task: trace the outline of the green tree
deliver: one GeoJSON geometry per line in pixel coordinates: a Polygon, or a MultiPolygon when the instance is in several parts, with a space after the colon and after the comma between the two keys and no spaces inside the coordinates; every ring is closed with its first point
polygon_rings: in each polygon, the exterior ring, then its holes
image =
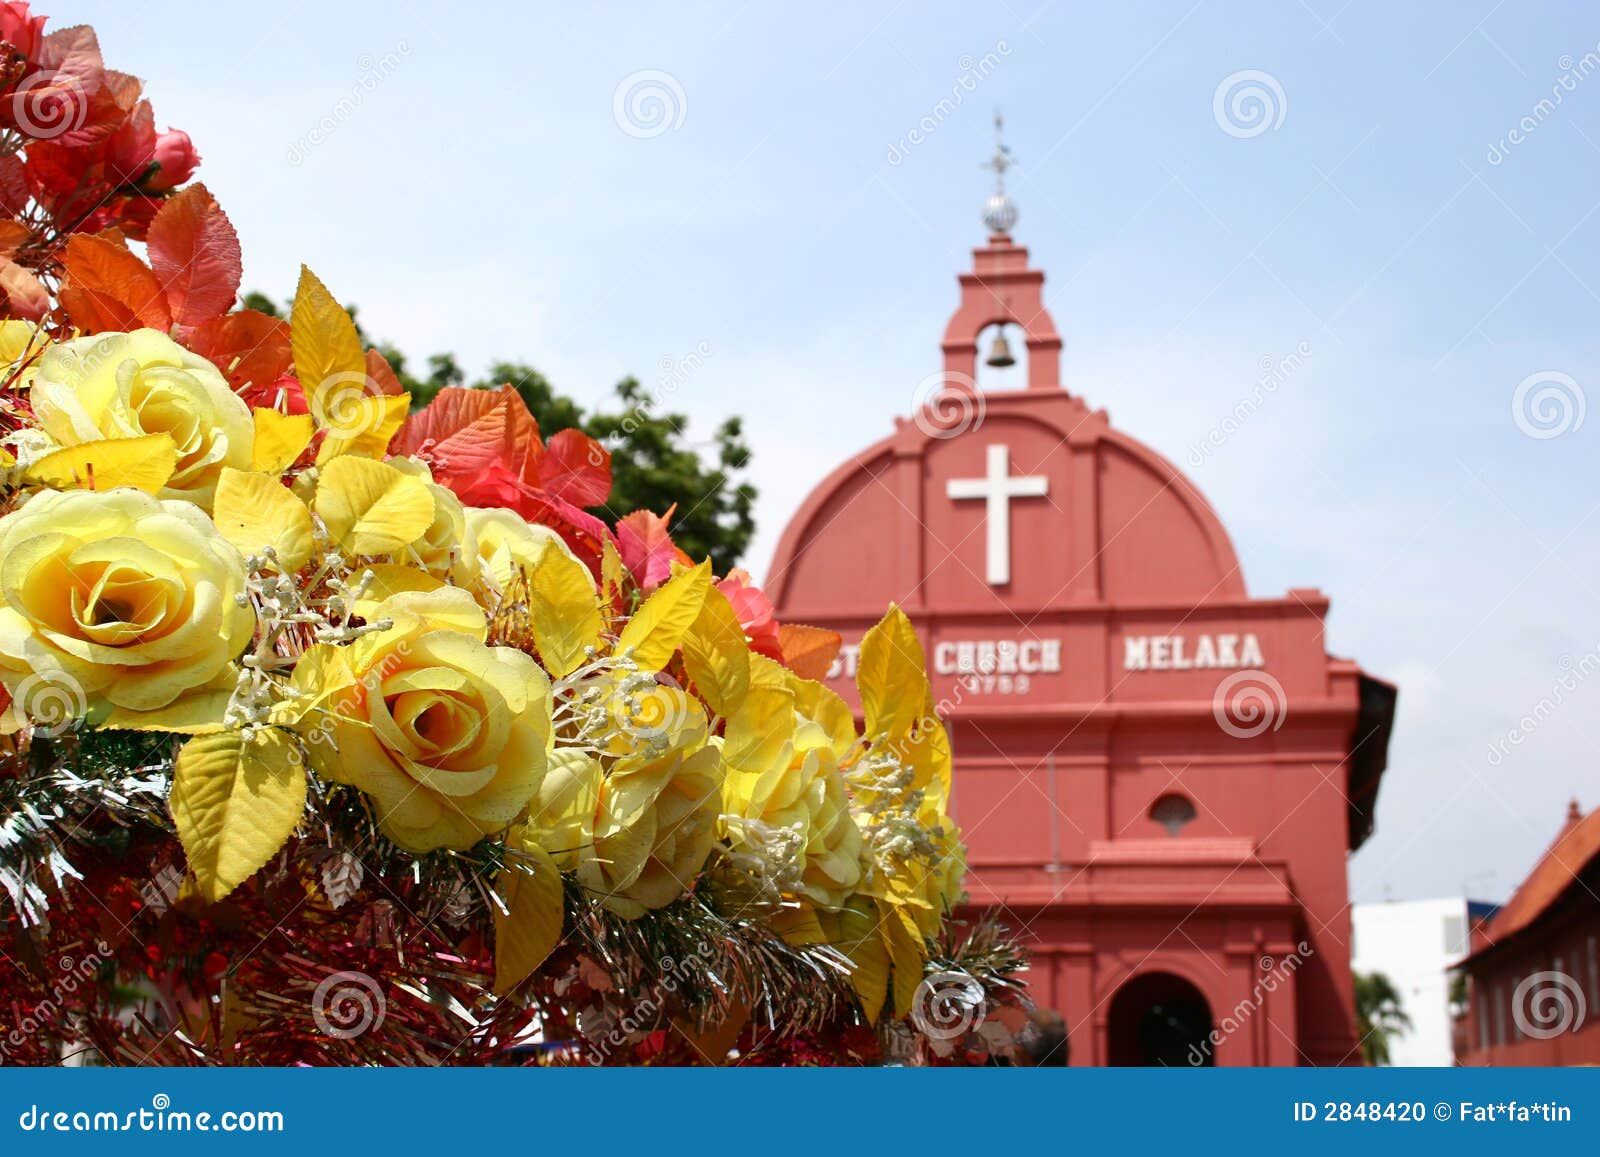
{"type": "Polygon", "coordinates": [[[1390,979],[1380,972],[1354,974],[1355,999],[1361,1050],[1366,1063],[1374,1067],[1391,1064],[1390,1042],[1411,1029],[1412,1021],[1404,1009],[1402,998],[1390,979]]]}
{"type": "MultiPolygon", "coordinates": [[[[670,526],[675,543],[693,558],[710,557],[719,575],[738,564],[755,531],[753,509],[757,492],[748,480],[749,451],[738,416],[727,417],[715,430],[709,442],[697,443],[689,439],[685,414],[661,410],[653,394],[633,376],[618,383],[609,397],[588,411],[573,398],[560,394],[543,374],[528,364],[496,361],[485,376],[470,383],[470,388],[494,388],[507,383],[517,390],[546,438],[562,429],[577,428],[603,443],[612,454],[613,487],[604,514],[612,521],[640,508],[661,514],[676,505],[670,526]]],[[[411,396],[413,409],[426,405],[443,387],[468,385],[467,376],[451,353],[438,353],[427,358],[425,373],[413,373],[407,356],[391,344],[373,339],[361,326],[357,309],[347,306],[366,344],[382,353],[411,396]]],[[[286,317],[290,311],[259,292],[247,293],[242,304],[273,316],[286,317]]]]}

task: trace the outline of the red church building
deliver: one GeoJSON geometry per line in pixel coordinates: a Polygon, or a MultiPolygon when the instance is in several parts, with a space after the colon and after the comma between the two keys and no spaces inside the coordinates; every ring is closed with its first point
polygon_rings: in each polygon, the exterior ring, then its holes
{"type": "Polygon", "coordinates": [[[891,600],[916,623],[955,750],[955,812],[971,855],[966,886],[974,907],[997,907],[1033,951],[1029,980],[1035,1001],[1064,1015],[1073,1064],[1326,1065],[1360,1063],[1353,1015],[1347,857],[1369,835],[1394,712],[1396,689],[1324,649],[1328,597],[1313,588],[1252,598],[1224,523],[1183,472],[1061,384],[1061,339],[1043,300],[1044,277],[1009,234],[1016,212],[1001,189],[984,213],[992,234],[960,281],[960,303],[944,332],[942,388],[925,408],[835,470],[809,496],[785,530],[765,583],[783,619],[835,628],[846,641],[829,683],[853,703],[854,646],[891,600]],[[1003,342],[991,365],[1009,361],[1007,333],[1020,333],[1027,354],[1023,388],[980,393],[975,383],[980,340],[993,331],[1003,342]]]}

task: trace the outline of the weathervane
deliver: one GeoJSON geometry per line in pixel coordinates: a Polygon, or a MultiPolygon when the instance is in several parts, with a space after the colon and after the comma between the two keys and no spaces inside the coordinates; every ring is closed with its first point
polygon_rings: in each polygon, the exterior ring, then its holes
{"type": "Polygon", "coordinates": [[[1016,164],[1015,158],[1002,139],[1003,122],[1001,114],[997,110],[994,120],[995,125],[996,147],[993,156],[982,167],[993,170],[996,178],[995,192],[985,202],[982,219],[992,234],[1008,234],[1015,225],[1018,218],[1018,209],[1006,192],[1004,178],[1005,172],[1016,164]]]}

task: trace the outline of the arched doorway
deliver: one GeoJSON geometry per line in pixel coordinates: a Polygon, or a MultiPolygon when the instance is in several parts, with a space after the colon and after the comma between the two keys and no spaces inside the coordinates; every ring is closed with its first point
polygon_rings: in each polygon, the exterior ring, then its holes
{"type": "Polygon", "coordinates": [[[1112,1000],[1108,1020],[1108,1065],[1117,1066],[1211,1067],[1215,1064],[1214,1051],[1208,1039],[1213,1027],[1211,1011],[1203,994],[1191,982],[1170,973],[1152,972],[1133,977],[1120,988],[1112,1000]]]}

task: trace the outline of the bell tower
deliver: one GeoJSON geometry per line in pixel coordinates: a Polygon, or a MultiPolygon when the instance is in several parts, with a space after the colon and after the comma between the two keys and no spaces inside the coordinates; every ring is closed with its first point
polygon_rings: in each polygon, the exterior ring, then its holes
{"type": "Polygon", "coordinates": [[[946,328],[942,342],[945,391],[975,394],[979,335],[994,324],[1003,327],[988,364],[999,366],[1010,364],[1009,346],[1003,326],[1020,327],[1028,353],[1027,386],[1028,390],[1060,390],[1060,354],[1062,342],[1043,299],[1044,272],[1029,267],[1028,250],[1013,243],[1010,233],[1018,220],[1018,208],[1005,189],[1005,173],[1017,163],[1001,138],[1002,120],[996,114],[996,151],[984,167],[995,171],[995,191],[985,202],[982,219],[989,231],[988,244],[975,250],[973,271],[959,275],[961,302],[946,328]]]}

